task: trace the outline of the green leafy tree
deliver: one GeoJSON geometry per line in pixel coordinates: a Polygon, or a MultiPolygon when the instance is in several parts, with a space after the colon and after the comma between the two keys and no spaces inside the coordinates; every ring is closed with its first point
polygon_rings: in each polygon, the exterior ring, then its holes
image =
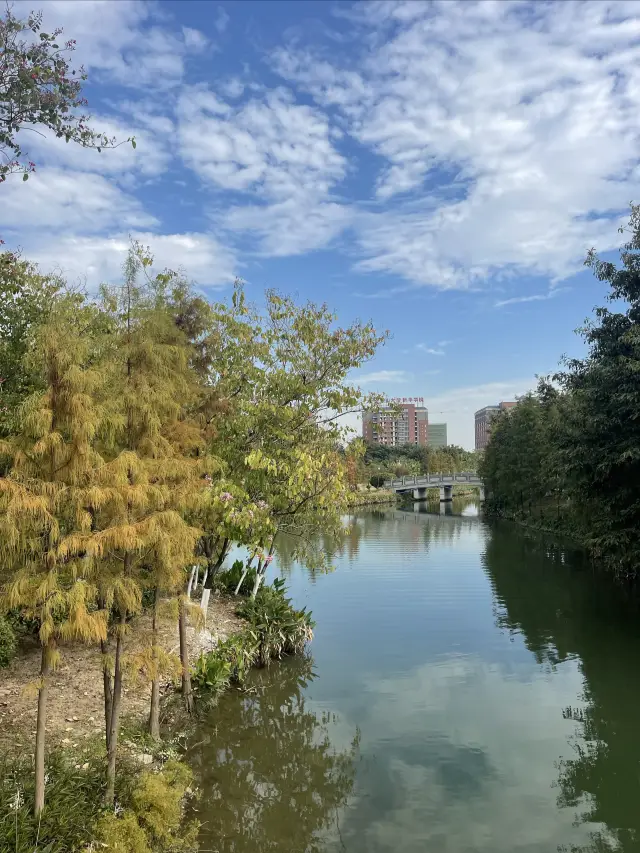
{"type": "MultiPolygon", "coordinates": [[[[318,553],[311,554],[308,548],[312,524],[337,531],[349,488],[344,461],[338,450],[349,436],[339,417],[344,413],[381,404],[379,395],[368,396],[346,380],[349,372],[369,359],[387,336],[378,334],[371,324],[356,323],[347,328],[336,328],[336,317],[325,305],[299,304],[275,292],[268,292],[264,316],[247,306],[236,321],[246,327],[241,339],[252,341],[247,362],[240,370],[242,384],[234,378],[235,391],[225,393],[226,413],[220,420],[212,446],[215,456],[224,460],[233,482],[241,483],[250,501],[269,512],[272,526],[271,536],[256,536],[247,544],[257,564],[256,592],[273,554],[277,534],[286,530],[299,539],[299,559],[321,559],[318,553]]],[[[235,292],[235,309],[243,305],[242,292],[235,292]]],[[[228,382],[226,371],[221,380],[228,382]]]]}
{"type": "MultiPolygon", "coordinates": [[[[8,5],[0,19],[0,184],[12,173],[21,173],[25,181],[36,167],[24,149],[22,139],[28,130],[40,133],[42,129],[51,131],[58,137],[98,151],[116,146],[115,140],[89,127],[90,118],[77,110],[88,105],[82,94],[82,84],[88,77],[82,68],[72,70],[66,57],[75,50],[75,40],[59,41],[63,31],[58,28],[49,33],[42,31],[42,13],[31,13],[26,20],[16,17],[8,5]]],[[[129,138],[129,142],[135,147],[135,139],[129,138]]]]}
{"type": "Polygon", "coordinates": [[[25,357],[34,344],[39,327],[46,322],[57,299],[62,295],[64,284],[58,277],[41,274],[35,265],[8,251],[0,254],[0,436],[10,434],[17,407],[33,392],[41,389],[38,384],[45,381],[43,374],[36,366],[30,367],[25,361],[25,357]]]}
{"type": "Polygon", "coordinates": [[[640,472],[640,383],[640,207],[633,206],[628,230],[630,237],[621,250],[619,264],[599,259],[593,250],[585,260],[598,279],[609,285],[608,299],[614,308],[600,307],[580,331],[589,349],[584,359],[566,360],[564,370],[540,382],[537,394],[526,397],[514,410],[497,418],[481,469],[489,492],[487,510],[507,515],[524,515],[539,523],[553,525],[583,541],[601,566],[621,578],[635,578],[640,562],[640,490],[637,485],[640,472]]]}
{"type": "Polygon", "coordinates": [[[640,487],[638,478],[640,474],[640,256],[640,206],[633,206],[627,232],[631,236],[621,249],[619,265],[600,259],[592,249],[586,261],[598,280],[609,284],[608,301],[614,305],[614,311],[604,306],[596,309],[594,321],[588,322],[581,331],[590,351],[585,359],[567,361],[567,370],[556,377],[572,398],[570,430],[574,440],[566,446],[564,456],[577,501],[581,508],[586,535],[592,552],[608,569],[623,577],[636,577],[640,563],[640,487]]]}

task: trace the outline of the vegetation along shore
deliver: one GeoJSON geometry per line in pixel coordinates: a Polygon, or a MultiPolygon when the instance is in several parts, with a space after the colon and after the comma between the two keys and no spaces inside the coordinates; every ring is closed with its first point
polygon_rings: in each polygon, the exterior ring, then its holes
{"type": "Polygon", "coordinates": [[[560,371],[539,381],[537,392],[523,397],[511,411],[500,414],[492,426],[492,435],[480,468],[487,490],[485,510],[489,516],[509,518],[567,536],[585,547],[597,566],[621,580],[636,580],[640,563],[640,498],[637,487],[640,470],[640,445],[637,426],[640,415],[640,385],[637,378],[640,359],[640,278],[638,262],[640,247],[640,207],[633,206],[618,264],[602,260],[592,251],[585,261],[598,279],[609,286],[608,300],[612,307],[597,308],[594,321],[588,321],[580,331],[589,350],[584,358],[565,360],[560,371]]]}
{"type": "Polygon", "coordinates": [[[350,475],[365,452],[359,441],[349,444],[335,413],[380,404],[347,381],[348,372],[368,359],[384,339],[367,323],[339,329],[329,309],[267,292],[263,313],[249,304],[240,285],[228,303],[210,304],[174,271],[151,272],[153,258],[140,244],[132,243],[120,285],[86,297],[9,252],[1,256],[2,288],[14,298],[2,301],[0,452],[0,567],[2,587],[1,663],[9,667],[0,706],[13,748],[5,737],[0,805],[0,841],[3,849],[65,851],[105,844],[110,850],[195,850],[195,831],[180,826],[190,782],[171,733],[182,728],[171,702],[172,686],[178,685],[182,714],[188,716],[226,685],[240,683],[247,668],[302,649],[313,633],[310,618],[292,608],[279,581],[265,586],[265,576],[281,535],[295,543],[295,559],[315,569],[328,568],[328,558],[313,534],[338,535],[350,506],[392,498],[382,491],[359,493],[350,475]],[[223,572],[233,546],[243,546],[247,559],[223,572]],[[200,598],[208,599],[206,631],[200,598]],[[196,602],[192,566],[200,578],[196,602]]]}

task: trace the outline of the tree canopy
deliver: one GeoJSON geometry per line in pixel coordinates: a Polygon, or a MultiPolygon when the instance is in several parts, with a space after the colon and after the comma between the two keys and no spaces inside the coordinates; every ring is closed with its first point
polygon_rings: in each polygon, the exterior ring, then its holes
{"type": "Polygon", "coordinates": [[[594,316],[579,330],[589,349],[585,358],[568,360],[554,376],[540,381],[537,393],[526,397],[510,412],[501,414],[492,427],[492,435],[481,470],[489,491],[488,508],[497,514],[525,516],[572,535],[584,543],[602,567],[622,578],[636,577],[640,563],[640,309],[640,207],[634,205],[626,232],[630,236],[621,249],[619,263],[601,259],[591,250],[585,262],[599,280],[607,284],[609,306],[596,308],[594,316]]]}
{"type": "Polygon", "coordinates": [[[366,396],[346,379],[351,371],[368,360],[385,338],[367,322],[339,328],[336,317],[325,305],[300,304],[271,290],[262,311],[247,303],[239,284],[229,300],[211,304],[174,271],[153,272],[150,251],[132,242],[119,286],[102,287],[97,297],[69,292],[63,280],[41,274],[36,266],[14,256],[7,256],[0,281],[6,298],[0,309],[3,420],[0,447],[0,552],[1,604],[35,625],[42,648],[36,741],[36,816],[45,805],[45,740],[48,690],[52,675],[67,640],[81,641],[99,647],[102,657],[105,718],[106,771],[105,802],[114,803],[125,670],[132,669],[152,684],[148,731],[159,738],[159,678],[180,673],[185,707],[190,712],[193,703],[186,631],[191,609],[186,593],[191,569],[201,561],[213,579],[232,546],[243,546],[249,555],[246,570],[256,563],[251,597],[257,599],[279,535],[294,543],[289,555],[313,568],[326,567],[329,550],[319,546],[319,532],[327,540],[342,538],[350,488],[340,413],[380,404],[378,395],[366,396]],[[157,638],[161,606],[179,624],[180,658],[162,649],[157,638]],[[151,630],[133,652],[129,638],[145,600],[151,603],[151,630]]]}
{"type": "MultiPolygon", "coordinates": [[[[0,184],[12,173],[20,173],[26,181],[37,165],[29,158],[28,145],[24,140],[27,132],[40,133],[46,129],[58,137],[98,151],[116,145],[116,140],[90,128],[90,117],[81,111],[88,105],[82,93],[82,86],[87,77],[83,68],[73,69],[66,58],[75,50],[76,42],[72,39],[62,40],[63,29],[57,28],[49,33],[42,30],[43,14],[31,12],[26,19],[18,18],[8,5],[0,17],[0,184]]],[[[135,139],[130,137],[129,141],[135,148],[135,139]]]]}

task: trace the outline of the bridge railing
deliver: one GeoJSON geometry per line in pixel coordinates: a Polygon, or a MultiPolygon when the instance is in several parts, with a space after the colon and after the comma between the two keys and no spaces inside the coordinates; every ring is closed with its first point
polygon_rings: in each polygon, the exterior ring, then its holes
{"type": "Polygon", "coordinates": [[[419,487],[445,485],[451,485],[459,483],[472,483],[478,486],[481,482],[476,472],[461,472],[454,474],[433,474],[425,475],[407,476],[384,482],[384,488],[419,487]]]}

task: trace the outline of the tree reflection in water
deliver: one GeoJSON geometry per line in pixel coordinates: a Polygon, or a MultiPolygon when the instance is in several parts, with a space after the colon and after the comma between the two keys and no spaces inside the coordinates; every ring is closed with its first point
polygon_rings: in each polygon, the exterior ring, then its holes
{"type": "Polygon", "coordinates": [[[201,726],[190,752],[190,759],[202,796],[203,810],[198,816],[202,824],[201,850],[219,853],[270,853],[317,853],[324,849],[326,839],[339,834],[338,815],[352,793],[359,736],[357,732],[347,749],[336,748],[332,743],[330,730],[338,720],[326,714],[320,718],[305,706],[304,689],[313,678],[312,659],[300,655],[256,672],[244,693],[233,692],[224,696],[218,706],[201,726]]]}
{"type": "Polygon", "coordinates": [[[497,625],[521,636],[540,664],[555,667],[570,658],[578,658],[584,678],[583,694],[577,698],[578,706],[557,711],[578,724],[576,735],[571,738],[567,755],[558,760],[558,806],[575,809],[575,822],[592,826],[591,843],[585,847],[558,848],[564,853],[640,853],[640,742],[637,713],[640,702],[640,681],[633,676],[640,653],[640,638],[637,601],[631,600],[607,578],[598,578],[579,556],[559,547],[549,547],[539,538],[507,525],[499,525],[487,545],[484,562],[495,592],[497,625]]]}
{"type": "MultiPolygon", "coordinates": [[[[477,525],[477,518],[465,513],[472,507],[477,506],[473,499],[463,498],[446,503],[437,501],[410,503],[400,507],[365,508],[357,510],[345,519],[345,527],[338,537],[317,537],[314,543],[317,549],[326,555],[330,564],[346,558],[351,564],[358,559],[362,543],[380,540],[386,541],[393,537],[393,529],[414,524],[416,533],[413,544],[417,550],[428,549],[433,544],[447,544],[459,540],[471,525],[477,525]],[[445,515],[450,518],[446,525],[438,524],[439,520],[431,517],[445,515]]],[[[296,563],[296,551],[298,543],[295,537],[281,534],[276,541],[276,556],[278,571],[287,577],[296,563]]],[[[308,568],[312,583],[315,578],[315,569],[308,568]]]]}

